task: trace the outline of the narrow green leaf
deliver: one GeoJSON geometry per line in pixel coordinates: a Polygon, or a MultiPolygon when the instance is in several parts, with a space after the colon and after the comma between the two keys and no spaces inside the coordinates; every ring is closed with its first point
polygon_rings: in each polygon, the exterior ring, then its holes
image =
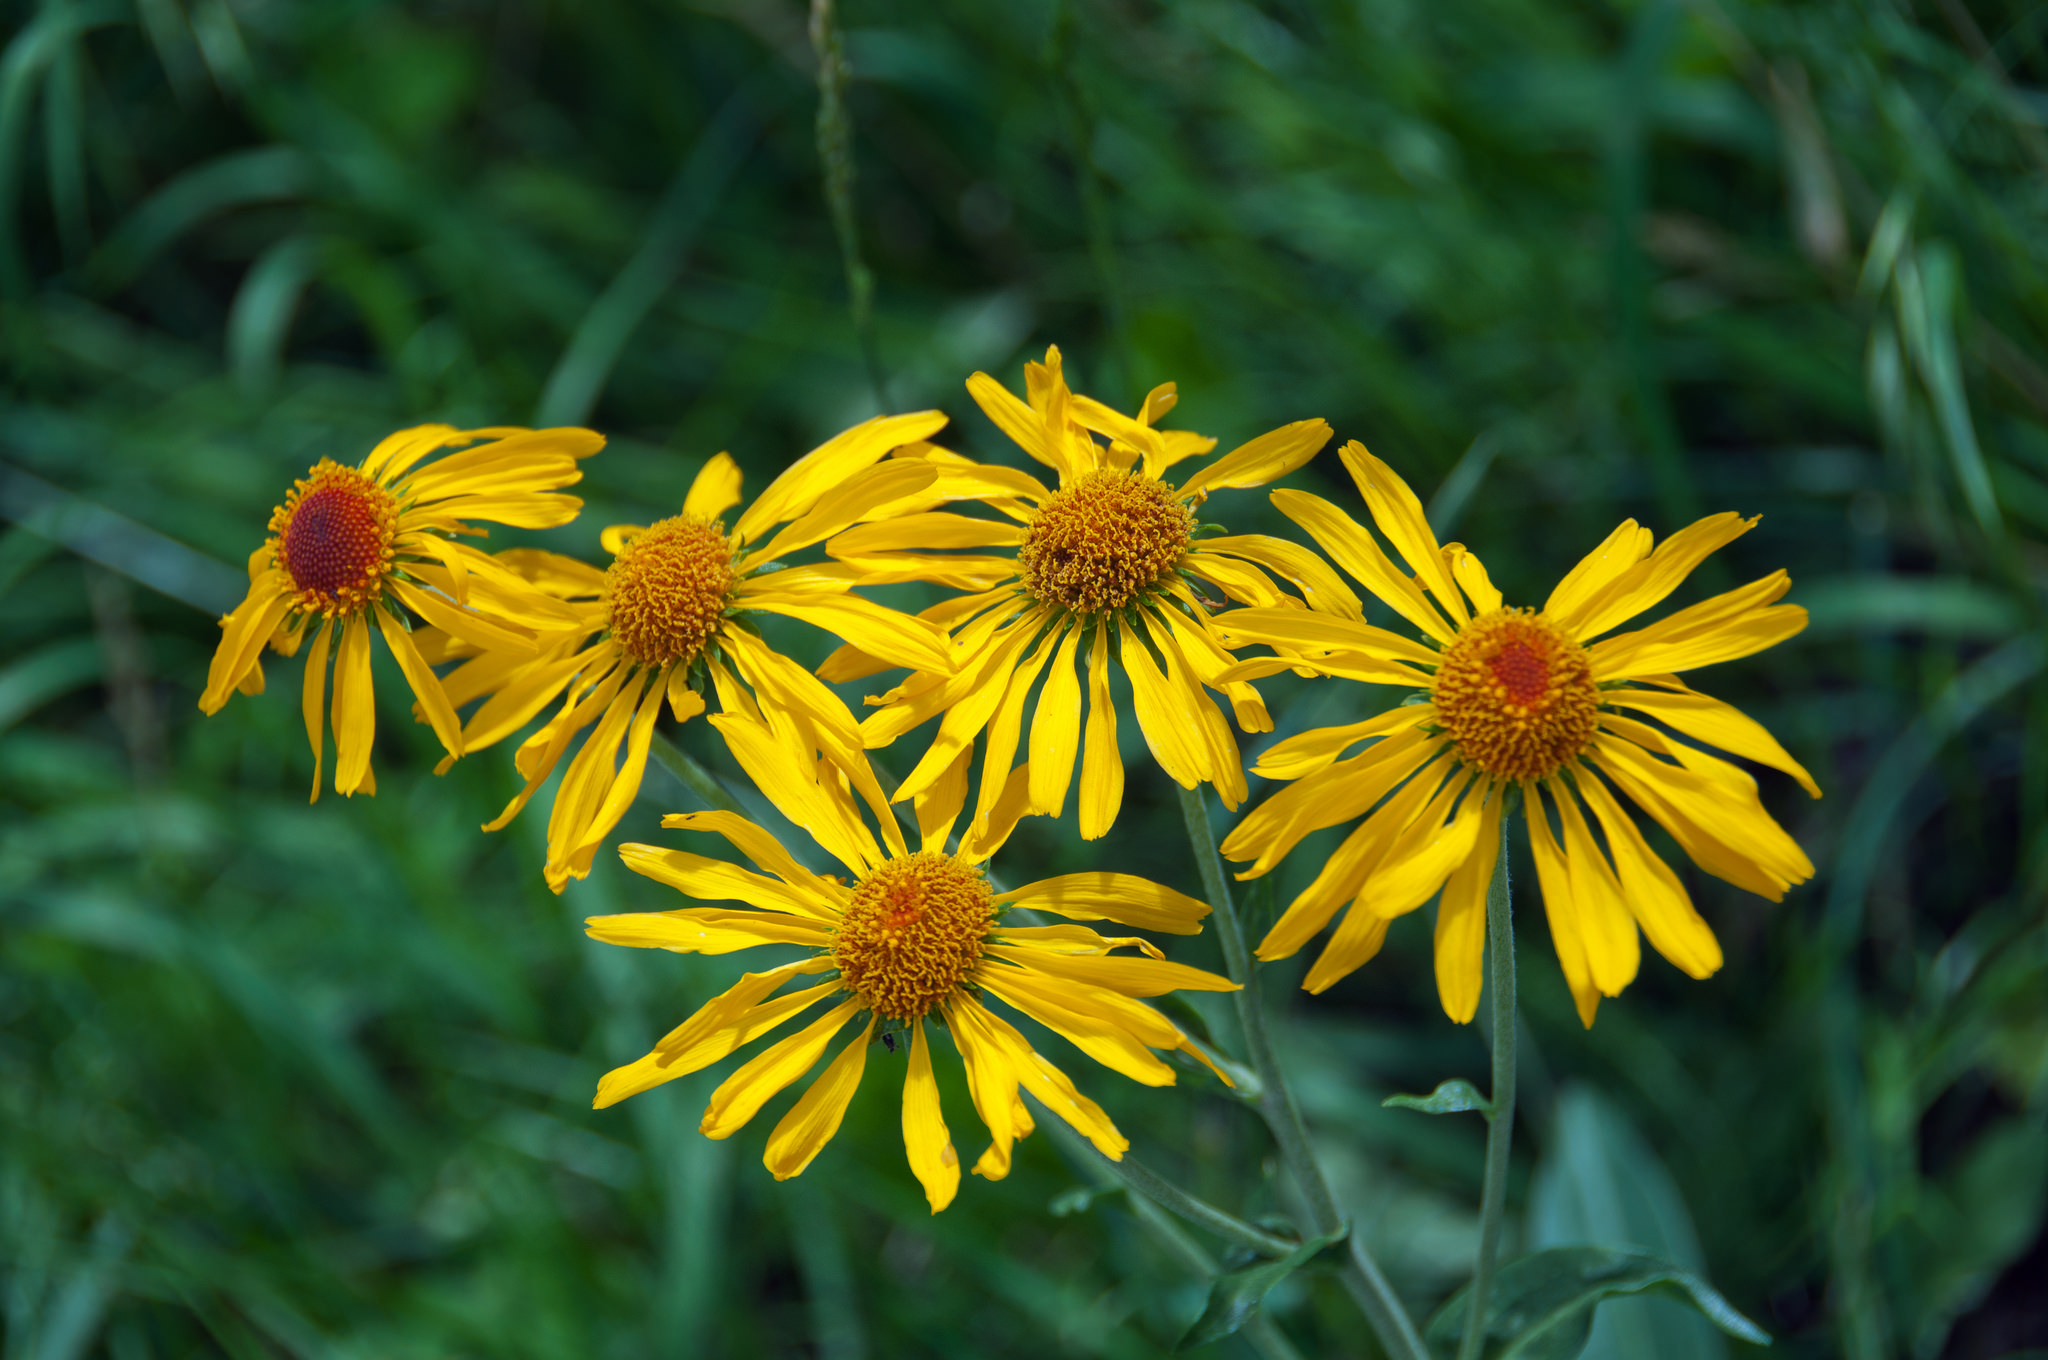
{"type": "Polygon", "coordinates": [[[1490,1100],[1480,1094],[1471,1083],[1463,1079],[1450,1079],[1442,1083],[1428,1096],[1398,1094],[1388,1097],[1381,1102],[1383,1107],[1410,1109],[1433,1114],[1478,1111],[1491,1120],[1494,1111],[1490,1100]]]}
{"type": "Polygon", "coordinates": [[[1328,1235],[1307,1239],[1286,1256],[1263,1261],[1219,1275],[1213,1282],[1207,1304],[1202,1314],[1173,1348],[1177,1354],[1217,1341],[1238,1331],[1251,1317],[1264,1298],[1282,1280],[1332,1246],[1344,1240],[1350,1230],[1347,1225],[1328,1235]]]}
{"type": "MultiPolygon", "coordinates": [[[[1585,1346],[1598,1304],[1609,1297],[1657,1293],[1691,1304],[1726,1333],[1753,1345],[1768,1346],[1771,1339],[1697,1275],[1645,1254],[1602,1247],[1576,1246],[1554,1248],[1517,1259],[1501,1270],[1490,1291],[1484,1329],[1483,1360],[1574,1360],[1585,1346]]],[[[1426,1338],[1434,1354],[1452,1356],[1463,1334],[1470,1287],[1453,1296],[1429,1323],[1426,1338]]]]}

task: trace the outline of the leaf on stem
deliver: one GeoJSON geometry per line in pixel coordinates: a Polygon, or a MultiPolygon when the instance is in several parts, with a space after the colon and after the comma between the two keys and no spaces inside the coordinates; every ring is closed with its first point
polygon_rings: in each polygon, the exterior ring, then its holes
{"type": "Polygon", "coordinates": [[[1267,1294],[1284,1279],[1328,1249],[1344,1241],[1350,1232],[1348,1223],[1330,1234],[1309,1238],[1283,1257],[1265,1260],[1218,1275],[1213,1282],[1205,1310],[1173,1348],[1177,1354],[1211,1343],[1238,1331],[1250,1319],[1267,1294]]]}
{"type": "MultiPolygon", "coordinates": [[[[1691,1304],[1726,1333],[1754,1345],[1769,1346],[1770,1338],[1700,1277],[1660,1259],[1635,1252],[1593,1246],[1569,1246],[1537,1252],[1506,1265],[1494,1279],[1487,1299],[1483,1360],[1573,1360],[1584,1349],[1598,1303],[1610,1297],[1648,1293],[1661,1294],[1691,1304]]],[[[1470,1291],[1469,1286],[1452,1297],[1429,1323],[1426,1339],[1434,1355],[1453,1356],[1463,1332],[1470,1291]]]]}
{"type": "Polygon", "coordinates": [[[1490,1121],[1493,1117],[1492,1102],[1480,1094],[1470,1082],[1463,1079],[1451,1079],[1443,1082],[1428,1096],[1397,1094],[1382,1100],[1382,1107],[1404,1108],[1432,1114],[1478,1111],[1490,1121]]]}

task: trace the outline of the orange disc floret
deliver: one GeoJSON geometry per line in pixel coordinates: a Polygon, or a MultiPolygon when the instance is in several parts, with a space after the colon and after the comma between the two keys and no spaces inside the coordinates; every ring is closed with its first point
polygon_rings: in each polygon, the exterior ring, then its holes
{"type": "Polygon", "coordinates": [[[358,611],[379,595],[392,566],[399,508],[392,493],[364,471],[323,459],[294,484],[284,503],[275,510],[269,525],[276,564],[292,578],[299,611],[328,617],[358,611]]]}
{"type": "Polygon", "coordinates": [[[718,630],[737,578],[733,562],[733,548],[721,522],[678,516],[658,522],[625,545],[605,574],[604,598],[611,635],[632,661],[646,667],[691,663],[718,630]]]}
{"type": "Polygon", "coordinates": [[[1599,696],[1587,650],[1556,624],[1528,609],[1500,609],[1474,620],[1445,652],[1431,694],[1442,725],[1456,742],[1462,761],[1495,779],[1517,781],[1541,780],[1555,773],[1585,749],[1595,734],[1599,696]]]}
{"type": "Polygon", "coordinates": [[[909,1021],[924,1017],[938,1001],[954,992],[978,964],[995,912],[992,890],[979,868],[943,854],[926,851],[887,861],[858,882],[838,930],[832,953],[845,989],[884,1018],[909,1021]]]}
{"type": "Polygon", "coordinates": [[[1163,584],[1188,548],[1196,522],[1193,512],[1161,481],[1130,470],[1100,469],[1077,478],[1044,501],[1017,557],[1027,591],[1038,599],[1083,615],[1119,610],[1163,584]]]}

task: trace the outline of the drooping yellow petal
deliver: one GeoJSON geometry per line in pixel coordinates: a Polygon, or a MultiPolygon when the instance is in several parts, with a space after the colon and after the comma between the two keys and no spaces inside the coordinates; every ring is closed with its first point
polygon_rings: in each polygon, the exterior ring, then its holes
{"type": "Polygon", "coordinates": [[[551,773],[575,736],[606,712],[630,673],[615,643],[606,640],[591,666],[571,688],[555,718],[524,740],[515,756],[515,767],[528,781],[496,818],[482,826],[485,831],[499,830],[518,814],[551,773]],[[585,692],[577,692],[581,686],[589,686],[585,692]]]}
{"type": "Polygon", "coordinates": [[[379,442],[361,464],[361,470],[387,485],[402,475],[426,455],[461,437],[461,433],[455,427],[443,424],[428,424],[396,432],[379,442]]]}
{"type": "Polygon", "coordinates": [[[1119,660],[1132,685],[1133,709],[1142,733],[1156,761],[1169,777],[1185,788],[1193,788],[1208,776],[1208,759],[1199,734],[1200,720],[1188,703],[1182,686],[1172,684],[1155,664],[1147,648],[1126,620],[1118,619],[1119,660]]]}
{"type": "MultiPolygon", "coordinates": [[[[428,590],[401,577],[390,578],[391,589],[407,607],[453,638],[461,640],[483,650],[503,650],[533,655],[538,651],[538,641],[531,629],[489,617],[474,609],[457,605],[452,596],[454,582],[445,568],[415,563],[408,569],[436,588],[428,590]]],[[[479,595],[472,590],[472,600],[479,595]]]]}
{"type": "Polygon", "coordinates": [[[1681,732],[1745,758],[1790,774],[1813,798],[1821,798],[1821,790],[1804,767],[1794,760],[1763,726],[1731,705],[1689,689],[1674,691],[1623,687],[1604,692],[1602,702],[1646,712],[1681,732]]]}
{"type": "Polygon", "coordinates": [[[367,619],[359,612],[340,623],[341,635],[336,653],[332,723],[336,746],[336,791],[348,796],[361,792],[374,792],[367,786],[375,727],[375,713],[370,650],[370,629],[367,619]]]}
{"type": "Polygon", "coordinates": [[[1590,1028],[1593,1023],[1601,995],[1591,976],[1567,862],[1554,838],[1534,785],[1524,785],[1524,807],[1533,811],[1526,817],[1546,915],[1556,953],[1583,1025],[1590,1028]]]}
{"type": "Polygon", "coordinates": [[[827,547],[833,557],[857,556],[908,549],[947,550],[998,545],[1020,545],[1026,540],[1026,531],[1022,526],[984,518],[972,518],[949,512],[927,512],[859,525],[836,536],[827,547]]]}
{"type": "Polygon", "coordinates": [[[964,747],[942,776],[914,798],[914,806],[923,848],[928,850],[943,851],[951,831],[965,805],[973,747],[964,747]]]}
{"type": "Polygon", "coordinates": [[[1415,727],[1394,734],[1363,752],[1296,781],[1252,809],[1223,840],[1220,853],[1233,860],[1254,860],[1252,867],[1238,874],[1240,878],[1256,877],[1270,871],[1305,835],[1361,815],[1376,805],[1388,792],[1438,753],[1443,743],[1415,727]]]}
{"type": "Polygon", "coordinates": [[[461,722],[443,689],[441,682],[414,645],[410,634],[399,620],[380,603],[373,606],[379,628],[433,729],[450,756],[458,758],[464,753],[461,722]]]}
{"type": "Polygon", "coordinates": [[[1705,978],[1719,969],[1724,957],[1710,927],[1697,913],[1682,883],[1645,841],[1635,823],[1599,779],[1582,771],[1574,771],[1575,785],[1600,822],[1615,859],[1625,904],[1655,949],[1668,960],[1694,978],[1705,978]]]}
{"type": "Polygon", "coordinates": [[[988,1179],[1000,1179],[1008,1173],[1011,1148],[1015,1140],[1031,1130],[1017,1095],[1018,1079],[1007,1054],[992,1029],[1003,1023],[965,992],[957,992],[941,1001],[940,1007],[962,1055],[970,1095],[979,1116],[993,1138],[991,1148],[975,1165],[974,1172],[988,1179]]]}
{"type": "Polygon", "coordinates": [[[302,704],[302,711],[309,742],[315,757],[315,768],[309,802],[317,802],[320,793],[325,743],[324,720],[329,651],[335,627],[324,622],[316,625],[313,644],[306,657],[302,704]]]}
{"type": "Polygon", "coordinates": [[[816,876],[788,853],[774,835],[735,813],[716,810],[665,815],[661,823],[665,829],[684,829],[718,834],[739,850],[759,868],[780,878],[799,894],[808,897],[814,893],[836,913],[844,899],[844,890],[816,876]]]}
{"type": "Polygon", "coordinates": [[[1054,658],[1034,713],[1027,752],[1030,804],[1034,812],[1056,817],[1063,815],[1065,799],[1071,784],[1080,742],[1083,695],[1075,666],[1076,652],[1085,628],[1078,624],[1067,629],[1054,658]]]}
{"type": "Polygon", "coordinates": [[[743,476],[737,463],[728,452],[721,451],[707,460],[694,479],[685,499],[681,513],[687,517],[700,520],[717,520],[741,500],[743,476]]]}
{"type": "Polygon", "coordinates": [[[796,552],[849,529],[882,506],[910,497],[932,485],[939,469],[920,460],[893,460],[863,469],[818,497],[814,506],[740,561],[739,570],[744,574],[773,559],[796,552]]]}
{"type": "Polygon", "coordinates": [[[1358,621],[1296,609],[1246,609],[1228,610],[1213,621],[1217,632],[1231,647],[1268,645],[1288,656],[1313,656],[1334,651],[1362,654],[1382,663],[1384,678],[1376,682],[1427,688],[1441,654],[1402,636],[1358,621]]]}
{"type": "MultiPolygon", "coordinates": [[[[1019,658],[1039,634],[1040,619],[1028,616],[1016,622],[986,645],[981,656],[962,666],[960,673],[940,687],[937,693],[959,696],[944,709],[940,729],[922,758],[901,783],[894,798],[899,801],[913,797],[945,772],[962,748],[968,747],[985,727],[1008,692],[1012,672],[1019,658]],[[971,673],[981,676],[981,682],[971,687],[955,683],[971,673]]],[[[863,732],[871,746],[876,738],[869,730],[881,713],[863,723],[863,732]]]]}
{"type": "MultiPolygon", "coordinates": [[[[1183,641],[1197,646],[1206,663],[1225,659],[1218,648],[1212,654],[1205,645],[1208,640],[1191,629],[1182,630],[1173,624],[1177,612],[1167,609],[1165,625],[1151,610],[1141,614],[1146,634],[1165,664],[1165,684],[1194,722],[1187,732],[1199,757],[1201,777],[1210,782],[1227,810],[1233,811],[1249,797],[1242,760],[1227,721],[1200,681],[1199,673],[1183,648],[1183,641]]],[[[1252,703],[1251,720],[1271,728],[1262,704],[1252,703]]],[[[1223,667],[1211,664],[1212,672],[1223,667]]]]}
{"type": "Polygon", "coordinates": [[[1563,833],[1562,845],[1572,889],[1572,899],[1578,910],[1578,927],[1591,978],[1604,996],[1617,996],[1636,975],[1641,960],[1638,929],[1627,908],[1623,888],[1602,850],[1592,837],[1568,784],[1555,776],[1543,785],[1557,803],[1563,833]]]}
{"type": "Polygon", "coordinates": [[[1212,910],[1206,903],[1140,877],[1108,871],[1090,871],[1037,881],[998,895],[995,901],[1030,910],[1046,912],[1075,920],[1111,920],[1134,927],[1184,935],[1199,934],[1202,921],[1212,910]]]}
{"type": "Polygon", "coordinates": [[[248,595],[236,609],[222,620],[223,635],[210,664],[208,679],[199,704],[203,714],[217,713],[246,675],[258,663],[263,646],[271,639],[292,603],[290,579],[284,572],[272,569],[253,579],[248,595]]]}
{"type": "Polygon", "coordinates": [[[1416,909],[1437,892],[1449,875],[1473,853],[1482,821],[1482,798],[1465,795],[1467,780],[1454,775],[1394,843],[1358,893],[1357,904],[1389,919],[1416,909]]]}
{"type": "Polygon", "coordinates": [[[660,686],[648,686],[649,673],[637,670],[620,689],[569,765],[557,789],[548,825],[548,855],[543,874],[553,891],[562,892],[571,877],[582,877],[577,861],[586,873],[591,856],[581,851],[587,834],[618,777],[617,753],[642,709],[658,709],[660,686]],[[643,694],[651,694],[654,704],[642,703],[643,694]]]}
{"type": "Polygon", "coordinates": [[[839,791],[819,779],[817,769],[773,735],[769,728],[742,715],[729,713],[709,718],[754,784],[784,816],[801,828],[858,879],[884,857],[871,834],[846,798],[835,796],[839,791]]]}
{"type": "MultiPolygon", "coordinates": [[[[1225,977],[1167,960],[1116,955],[1077,955],[1033,949],[1028,951],[1029,966],[1041,972],[1113,990],[1129,997],[1157,996],[1173,990],[1234,991],[1240,987],[1225,977]]],[[[1022,948],[999,939],[988,948],[992,957],[1008,957],[1022,948]]]]}
{"type": "Polygon", "coordinates": [[[1453,543],[1442,546],[1446,563],[1457,583],[1471,602],[1474,612],[1481,615],[1501,609],[1503,601],[1502,594],[1493,584],[1481,560],[1461,543],[1453,543]]]}
{"type": "Polygon", "coordinates": [[[1020,738],[1023,713],[1028,697],[1040,674],[1056,650],[1060,637],[1056,628],[1042,636],[1012,672],[986,727],[982,776],[976,800],[975,819],[985,819],[1007,784],[1020,738]]]}
{"type": "Polygon", "coordinates": [[[796,1034],[790,1035],[741,1066],[714,1091],[700,1124],[700,1131],[709,1138],[723,1139],[738,1131],[773,1097],[806,1074],[814,1066],[828,1044],[862,1008],[858,998],[847,1000],[796,1034]]]}
{"type": "Polygon", "coordinates": [[[974,974],[976,983],[1071,1043],[1099,1063],[1138,1083],[1155,1087],[1175,1084],[1175,1072],[1127,1029],[1100,1016],[1085,1013],[1072,1007],[1073,992],[1052,979],[1035,978],[1022,968],[985,965],[974,974]]]}
{"type": "Polygon", "coordinates": [[[1482,994],[1483,960],[1487,932],[1486,901],[1501,845],[1500,819],[1504,798],[1497,792],[1487,800],[1474,850],[1447,879],[1440,899],[1434,937],[1434,968],[1441,1003],[1448,1017],[1460,1024],[1471,1022],[1482,994]]]}
{"type": "Polygon", "coordinates": [[[822,1075],[816,1079],[770,1134],[763,1163],[779,1181],[800,1174],[837,1132],[863,1074],[867,1051],[876,1021],[872,1014],[864,1030],[846,1045],[822,1075]]]}
{"type": "Polygon", "coordinates": [[[839,990],[836,981],[759,1003],[758,979],[771,978],[768,987],[779,986],[795,970],[815,972],[811,964],[830,964],[827,958],[774,970],[772,974],[749,974],[725,994],[713,1000],[663,1042],[640,1059],[610,1071],[600,1081],[593,1105],[602,1109],[671,1080],[704,1069],[839,990]],[[731,999],[746,988],[744,999],[731,999]]]}
{"type": "Polygon", "coordinates": [[[1048,428],[1048,422],[986,373],[976,372],[966,381],[969,394],[998,428],[1030,456],[1060,473],[1063,482],[1079,470],[1071,467],[1063,437],[1048,428]]]}
{"type": "Polygon", "coordinates": [[[1029,767],[1018,767],[1010,771],[997,798],[986,813],[976,818],[959,842],[958,858],[971,863],[981,863],[997,853],[1013,832],[1018,821],[1031,810],[1028,789],[1029,767]]]}
{"type": "Polygon", "coordinates": [[[897,665],[944,674],[950,674],[953,664],[945,635],[928,623],[850,594],[834,596],[796,595],[750,596],[745,603],[748,609],[798,618],[835,635],[867,653],[897,665]]]}
{"type": "Polygon", "coordinates": [[[1084,839],[1098,839],[1107,834],[1119,811],[1124,783],[1124,772],[1117,743],[1117,719],[1108,677],[1108,627],[1098,623],[1089,658],[1089,704],[1082,767],[1078,814],[1079,828],[1084,839]]]}
{"type": "Polygon", "coordinates": [[[1414,492],[1390,467],[1354,439],[1340,449],[1340,456],[1365,498],[1376,525],[1395,546],[1444,612],[1460,625],[1470,620],[1469,611],[1447,568],[1440,545],[1414,492]]]}
{"type": "Polygon", "coordinates": [[[903,1094],[902,1124],[908,1163],[924,1190],[933,1215],[942,1211],[954,1200],[960,1181],[960,1163],[944,1121],[938,1086],[933,1071],[924,1022],[921,1018],[911,1022],[911,1047],[903,1094]]]}
{"type": "MultiPolygon", "coordinates": [[[[1788,887],[1811,878],[1813,869],[1807,856],[1759,804],[1754,781],[1734,767],[1684,747],[1668,747],[1670,754],[1685,753],[1683,766],[1655,760],[1642,746],[1603,731],[1595,737],[1590,753],[1594,764],[1667,830],[1701,869],[1776,902],[1788,887]]],[[[1642,729],[1649,740],[1656,740],[1656,733],[1642,729]]]]}
{"type": "Polygon", "coordinates": [[[1323,419],[1310,419],[1285,425],[1247,442],[1194,475],[1181,486],[1179,496],[1189,499],[1221,489],[1256,487],[1271,482],[1303,465],[1325,446],[1334,433],[1323,419]]]}

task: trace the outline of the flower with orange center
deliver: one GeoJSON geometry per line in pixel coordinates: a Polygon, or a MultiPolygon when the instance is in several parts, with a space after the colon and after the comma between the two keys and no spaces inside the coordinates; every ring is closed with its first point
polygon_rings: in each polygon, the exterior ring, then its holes
{"type": "MultiPolygon", "coordinates": [[[[1253,685],[1219,678],[1233,661],[1211,619],[1204,584],[1246,605],[1300,607],[1267,573],[1274,572],[1311,597],[1353,594],[1313,552],[1260,535],[1208,535],[1195,513],[1213,491],[1261,486],[1303,465],[1332,433],[1323,420],[1298,421],[1252,440],[1175,486],[1165,476],[1177,463],[1213,449],[1214,439],[1155,427],[1178,400],[1172,383],[1154,390],[1135,419],[1068,389],[1055,348],[1043,364],[1026,365],[1028,405],[984,373],[969,379],[969,392],[1001,430],[1060,478],[1055,490],[1024,472],[933,451],[925,456],[939,466],[931,495],[986,504],[1006,520],[939,512],[898,517],[853,529],[830,541],[828,551],[875,583],[921,579],[968,592],[925,612],[953,630],[954,672],[917,672],[881,698],[861,729],[870,748],[884,746],[934,717],[942,717],[936,735],[895,796],[906,800],[968,766],[977,737],[986,734],[975,816],[977,826],[1008,825],[1027,813],[1060,815],[1080,761],[1079,829],[1090,840],[1107,834],[1120,808],[1124,780],[1110,680],[1113,659],[1130,679],[1138,723],[1159,765],[1185,789],[1209,782],[1234,809],[1246,795],[1243,768],[1229,724],[1207,690],[1224,695],[1244,731],[1270,731],[1272,723],[1253,685]],[[930,550],[1012,547],[1015,555],[958,556],[930,550]]],[[[856,647],[844,648],[818,672],[827,680],[852,680],[886,668],[856,647]]]]}
{"type": "Polygon", "coordinates": [[[1282,490],[1272,500],[1349,573],[1426,637],[1418,642],[1366,624],[1358,609],[1238,610],[1217,620],[1232,645],[1270,645],[1278,655],[1241,662],[1230,675],[1252,678],[1302,666],[1327,676],[1426,690],[1427,698],[1349,726],[1318,729],[1276,744],[1254,766],[1265,777],[1294,781],[1244,818],[1220,847],[1227,857],[1253,862],[1242,878],[1267,873],[1310,832],[1364,816],[1257,948],[1261,959],[1290,957],[1350,905],[1303,985],[1319,993],[1375,955],[1391,921],[1441,893],[1435,934],[1439,997],[1452,1019],[1469,1021],[1480,999],[1486,893],[1512,793],[1522,801],[1553,941],[1583,1021],[1591,1025],[1600,997],[1618,995],[1639,968],[1639,933],[1689,976],[1707,977],[1721,966],[1721,949],[1677,877],[1646,842],[1617,793],[1656,819],[1703,870],[1773,900],[1813,874],[1809,858],[1763,808],[1752,776],[1700,747],[1702,743],[1786,772],[1818,798],[1810,775],[1752,718],[1685,685],[1678,672],[1755,653],[1803,629],[1805,610],[1776,603],[1791,584],[1783,570],[1620,636],[1601,637],[1666,598],[1706,556],[1755,525],[1731,513],[1707,517],[1659,544],[1630,520],[1566,576],[1539,611],[1506,608],[1479,561],[1459,544],[1439,545],[1411,489],[1355,441],[1341,452],[1379,528],[1414,574],[1397,568],[1368,531],[1324,499],[1282,490]]]}
{"type": "Polygon", "coordinates": [[[664,826],[720,834],[762,871],[642,843],[620,847],[627,866],[700,902],[741,903],[589,918],[589,935],[616,944],[717,955],[759,945],[797,945],[809,955],[744,977],[659,1041],[647,1055],[604,1076],[594,1103],[601,1108],[710,1065],[821,1004],[825,1012],[745,1062],[714,1091],[700,1127],[708,1137],[727,1138],[820,1061],[833,1038],[852,1026],[856,1032],[770,1133],[764,1162],[778,1180],[800,1174],[837,1131],[879,1037],[889,1038],[890,1061],[904,1061],[902,1120],[908,1160],[936,1214],[953,1200],[961,1177],[934,1074],[932,1026],[950,1034],[963,1062],[972,1103],[993,1139],[972,1170],[990,1180],[1007,1175],[1014,1143],[1035,1127],[1021,1096],[1028,1094],[1115,1160],[1130,1146],[1109,1118],[998,1009],[1036,1021],[1108,1068],[1145,1085],[1172,1085],[1176,1072],[1154,1050],[1177,1052],[1216,1070],[1187,1034],[1140,999],[1176,990],[1234,991],[1228,979],[1169,961],[1145,938],[1104,936],[1076,921],[1103,921],[1181,935],[1196,934],[1209,906],[1145,879],[1109,872],[1071,874],[998,893],[981,867],[1002,839],[967,836],[953,855],[944,849],[964,804],[966,782],[955,780],[916,801],[923,848],[911,853],[887,805],[867,799],[873,830],[844,780],[754,716],[730,712],[710,718],[755,784],[845,870],[850,881],[810,872],[768,832],[730,811],[671,815],[664,826]],[[1013,909],[1065,918],[1063,924],[1007,924],[1013,909]],[[782,990],[802,977],[819,980],[796,991],[782,990]]]}
{"type": "Polygon", "coordinates": [[[290,657],[310,638],[302,708],[316,761],[312,796],[319,796],[330,651],[334,671],[332,715],[338,793],[375,792],[369,759],[375,731],[369,641],[373,623],[397,658],[424,715],[452,757],[462,754],[461,722],[413,634],[408,611],[465,645],[533,657],[537,630],[563,626],[565,610],[459,536],[483,536],[477,521],[544,529],[573,521],[582,503],[558,490],[581,479],[576,463],[603,447],[603,437],[583,429],[462,431],[434,424],[393,434],[355,468],[323,459],[292,487],[270,519],[268,540],[249,558],[250,591],[227,618],[199,706],[211,715],[235,692],[261,693],[264,645],[290,657]]]}
{"type": "Polygon", "coordinates": [[[808,671],[766,645],[747,616],[776,613],[811,623],[898,665],[946,670],[950,662],[941,630],[849,593],[860,573],[839,564],[784,566],[780,560],[870,517],[926,507],[937,468],[921,458],[883,456],[917,448],[946,421],[938,412],[873,419],[842,433],[783,471],[727,529],[724,518],[741,500],[741,471],[728,453],[709,459],[692,484],[680,514],[649,526],[613,525],[600,540],[614,560],[602,570],[557,554],[515,549],[500,560],[569,610],[571,624],[544,636],[540,656],[489,648],[448,647],[439,655],[464,661],[445,678],[448,695],[458,708],[482,699],[461,731],[466,750],[502,741],[560,698],[557,712],[522,743],[515,760],[525,785],[486,830],[506,826],[561,763],[579,732],[591,731],[563,774],[550,815],[545,877],[555,892],[588,873],[594,856],[639,792],[663,701],[679,723],[702,713],[713,690],[723,712],[760,715],[796,744],[870,780],[859,733],[841,702],[808,671]]]}

